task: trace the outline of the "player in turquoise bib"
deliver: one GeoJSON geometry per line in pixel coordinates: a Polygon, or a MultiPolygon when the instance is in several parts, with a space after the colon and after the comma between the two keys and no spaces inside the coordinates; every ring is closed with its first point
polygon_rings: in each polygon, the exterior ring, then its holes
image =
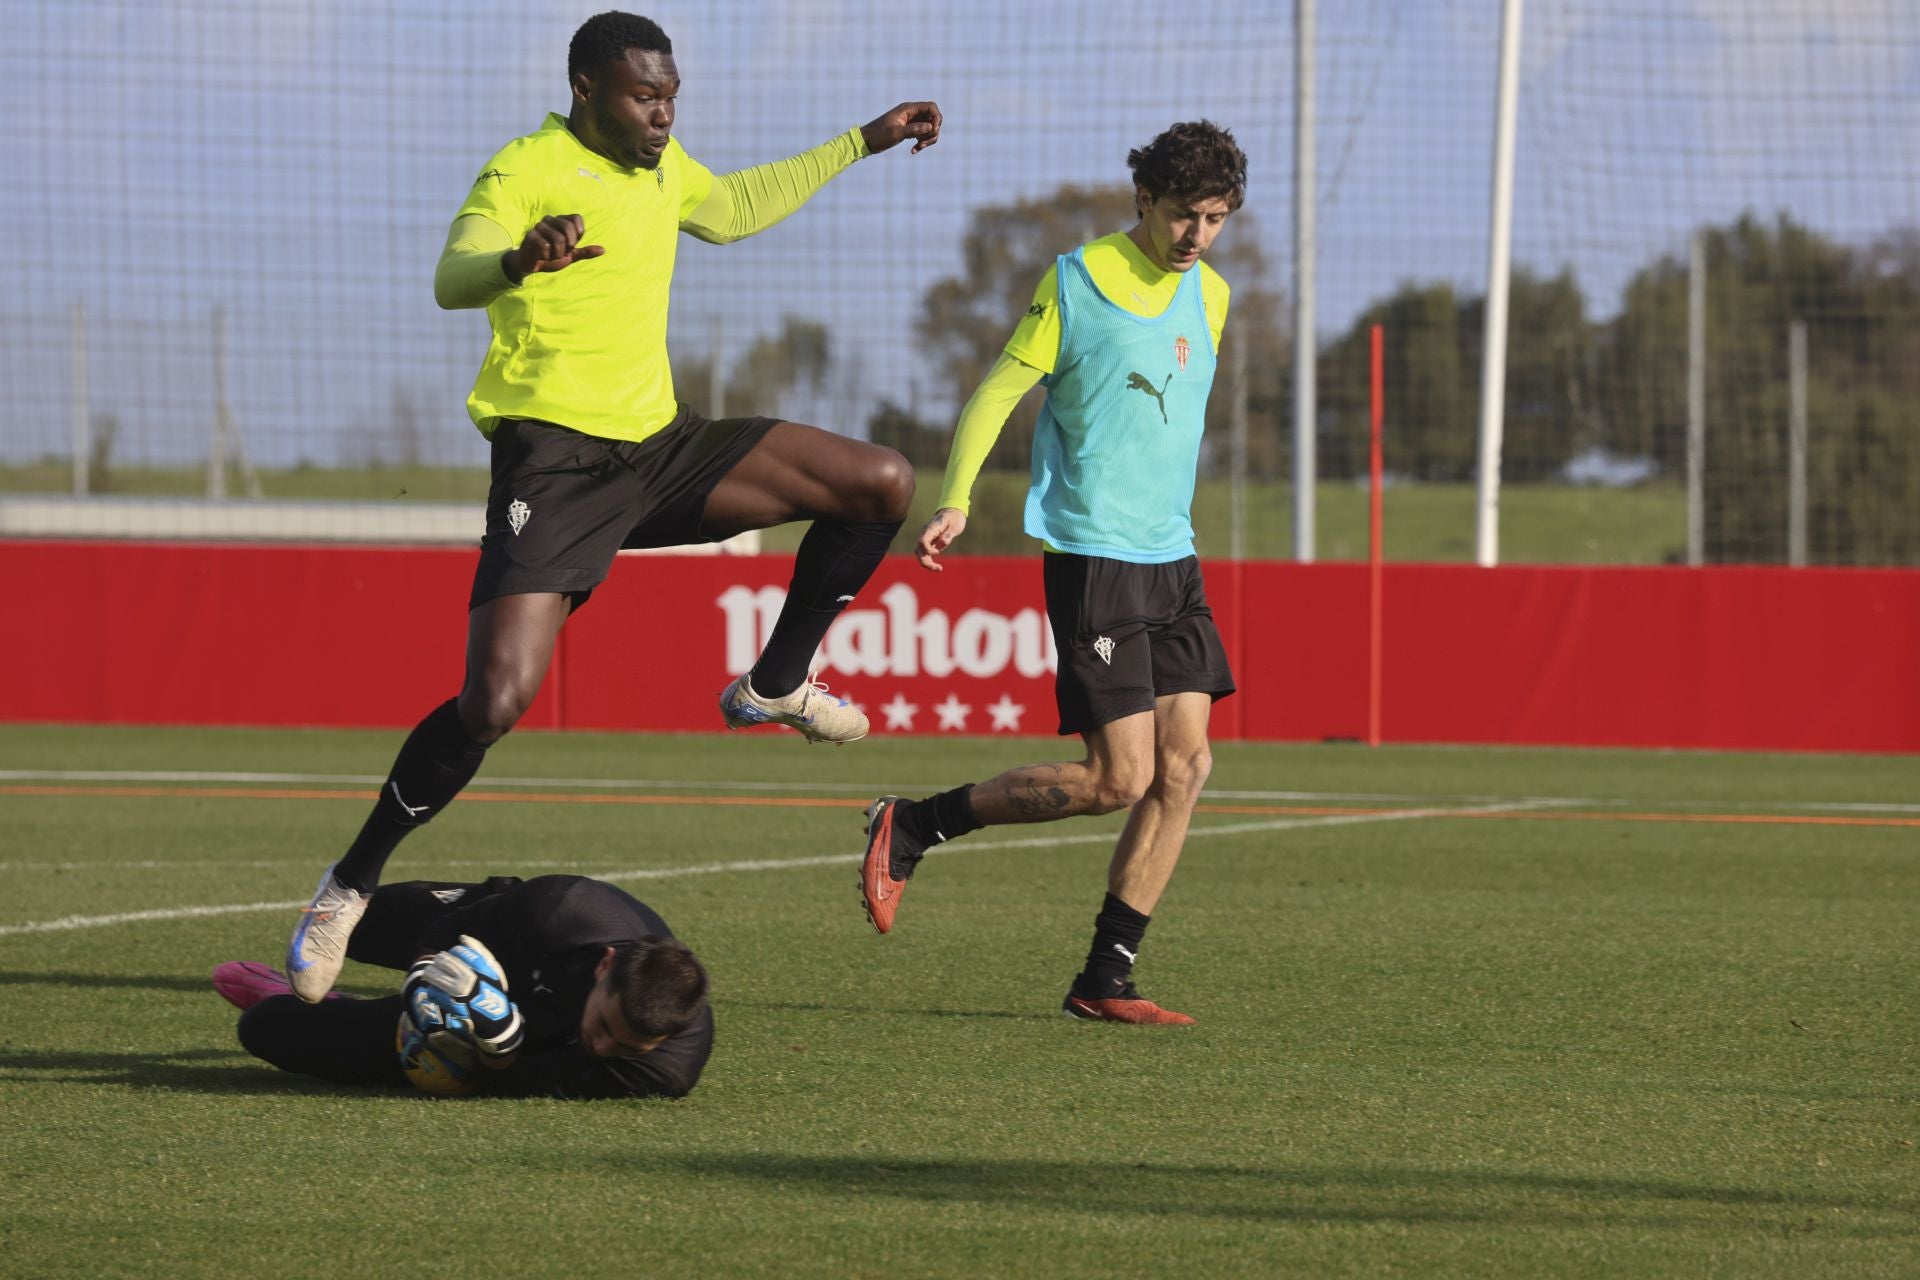
{"type": "Polygon", "coordinates": [[[1112,860],[1089,954],[1062,1002],[1070,1017],[1127,1023],[1181,1025],[1195,1020],[1140,996],[1131,977],[1149,919],[1174,870],[1210,761],[1208,724],[1212,702],[1234,691],[1231,672],[1205,596],[1190,517],[1206,405],[1229,298],[1226,283],[1200,260],[1245,196],[1245,157],[1228,132],[1203,121],[1178,124],[1130,154],[1138,223],[1062,255],[1044,276],[1003,354],[960,415],[938,510],[915,549],[924,568],[939,571],[941,554],[964,532],[971,484],[1015,402],[1041,382],[1047,393],[1034,438],[1024,529],[1042,542],[1047,604],[1060,662],[1056,685],[1061,734],[1080,734],[1087,752],[1081,761],[1025,766],[918,801],[882,796],[870,809],[861,891],[868,918],[882,934],[891,929],[901,894],[926,848],[987,825],[1036,822],[1130,810],[1112,860]]]}
{"type": "Polygon", "coordinates": [[[1171,273],[1178,282],[1171,302],[1158,315],[1142,316],[1111,301],[1090,275],[1083,248],[1055,262],[1061,351],[1054,370],[1042,379],[1047,391],[1034,441],[1025,530],[1055,550],[1149,564],[1178,560],[1195,554],[1190,514],[1205,408],[1216,364],[1197,275],[1171,273]]]}

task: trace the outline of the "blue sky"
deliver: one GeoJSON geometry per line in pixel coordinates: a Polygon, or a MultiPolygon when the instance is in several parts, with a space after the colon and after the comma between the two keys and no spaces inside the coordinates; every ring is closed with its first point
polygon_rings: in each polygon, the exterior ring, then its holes
{"type": "MultiPolygon", "coordinates": [[[[29,249],[0,312],[8,458],[63,451],[71,412],[71,309],[85,304],[93,409],[119,416],[126,460],[200,457],[212,411],[211,315],[229,316],[230,399],[257,460],[333,462],[392,453],[395,395],[412,402],[427,455],[477,465],[485,454],[461,407],[485,341],[484,318],[434,308],[430,274],[449,217],[491,151],[565,104],[565,44],[591,6],[463,0],[378,5],[365,0],[7,0],[0,95],[8,120],[0,210],[29,249]]],[[[871,0],[718,1],[650,9],[672,34],[685,83],[677,135],[717,172],[794,153],[909,97],[938,98],[948,127],[938,148],[862,162],[774,232],[724,249],[683,241],[674,312],[675,351],[704,352],[719,316],[731,352],[798,312],[833,327],[837,374],[824,392],[759,409],[857,431],[879,396],[929,395],[911,328],[925,287],[960,269],[959,244],[971,209],[1078,183],[1123,179],[1125,152],[1175,119],[1206,115],[1232,127],[1250,155],[1249,221],[1230,233],[1261,235],[1289,287],[1293,103],[1292,6],[1247,0],[1181,5],[991,1],[912,12],[871,0]]],[[[1571,265],[1602,315],[1629,274],[1701,222],[1784,208],[1824,231],[1859,241],[1920,222],[1920,12],[1891,0],[1534,0],[1527,6],[1515,258],[1547,272],[1571,265]]],[[[1332,332],[1402,281],[1440,279],[1483,288],[1498,10],[1493,0],[1324,0],[1320,7],[1320,331],[1332,332]]]]}

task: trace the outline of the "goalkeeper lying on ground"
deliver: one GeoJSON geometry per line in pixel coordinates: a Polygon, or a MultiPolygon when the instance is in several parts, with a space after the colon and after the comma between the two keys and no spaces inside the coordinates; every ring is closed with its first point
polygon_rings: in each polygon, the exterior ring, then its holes
{"type": "Polygon", "coordinates": [[[613,885],[578,876],[550,875],[528,880],[500,876],[478,884],[406,882],[379,887],[349,943],[349,959],[409,972],[401,993],[371,1000],[334,995],[315,1005],[294,998],[283,974],[256,962],[229,962],[214,969],[213,982],[220,994],[243,1011],[237,1033],[249,1052],[282,1069],[344,1084],[412,1085],[432,1093],[487,1093],[572,1099],[652,1096],[681,1097],[693,1088],[710,1053],[713,1029],[704,968],[652,910],[613,885]]]}

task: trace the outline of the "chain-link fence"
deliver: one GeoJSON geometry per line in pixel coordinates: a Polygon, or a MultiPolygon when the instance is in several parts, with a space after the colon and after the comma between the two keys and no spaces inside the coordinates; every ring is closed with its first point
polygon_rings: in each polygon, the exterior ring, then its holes
{"type": "MultiPolygon", "coordinates": [[[[430,280],[449,218],[491,152],[567,105],[565,46],[588,10],[481,0],[253,6],[230,0],[12,0],[0,91],[11,120],[0,205],[21,252],[0,315],[0,530],[304,536],[463,537],[485,487],[485,448],[463,410],[487,338],[483,316],[435,309],[430,280]]],[[[1531,0],[1525,12],[1502,505],[1505,560],[1678,561],[1688,552],[1688,438],[1702,467],[1696,535],[1706,560],[1920,564],[1920,10],[1884,0],[1751,4],[1722,0],[1531,0]]],[[[1235,288],[1198,517],[1205,551],[1240,547],[1254,555],[1290,555],[1294,18],[1289,5],[984,2],[901,15],[873,0],[657,9],[685,79],[676,136],[716,173],[795,153],[908,98],[937,98],[948,122],[938,148],[863,161],[777,229],[730,247],[682,244],[671,338],[680,396],[711,412],[768,412],[896,444],[923,466],[930,498],[955,416],[1055,253],[1128,224],[1125,154],[1175,120],[1206,116],[1230,127],[1251,158],[1248,199],[1211,259],[1235,288]],[[1245,449],[1229,448],[1229,424],[1244,414],[1245,449]]],[[[1359,554],[1368,324],[1387,330],[1388,554],[1457,560],[1469,556],[1500,6],[1475,0],[1367,0],[1318,8],[1317,71],[1320,556],[1359,554]]],[[[980,490],[984,512],[1011,508],[1033,404],[1012,422],[980,490]]],[[[971,549],[1012,549],[1016,534],[976,520],[971,549]]]]}

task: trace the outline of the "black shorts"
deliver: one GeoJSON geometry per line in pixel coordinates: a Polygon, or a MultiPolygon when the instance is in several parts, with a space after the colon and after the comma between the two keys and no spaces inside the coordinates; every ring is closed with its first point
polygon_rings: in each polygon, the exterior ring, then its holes
{"type": "Polygon", "coordinates": [[[492,476],[480,557],[469,602],[470,609],[501,595],[555,592],[573,596],[577,605],[604,579],[620,549],[675,546],[706,542],[699,529],[706,500],[723,477],[763,438],[776,420],[762,417],[712,421],[685,405],[669,425],[640,443],[606,439],[535,419],[503,419],[492,435],[492,476]]]}
{"type": "Polygon", "coordinates": [[[1156,698],[1187,692],[1206,692],[1216,700],[1235,692],[1233,677],[1205,593],[1197,557],[1161,564],[1143,564],[1051,551],[1043,556],[1046,602],[1058,655],[1056,694],[1062,735],[1083,733],[1131,715],[1153,710],[1156,698]]]}

